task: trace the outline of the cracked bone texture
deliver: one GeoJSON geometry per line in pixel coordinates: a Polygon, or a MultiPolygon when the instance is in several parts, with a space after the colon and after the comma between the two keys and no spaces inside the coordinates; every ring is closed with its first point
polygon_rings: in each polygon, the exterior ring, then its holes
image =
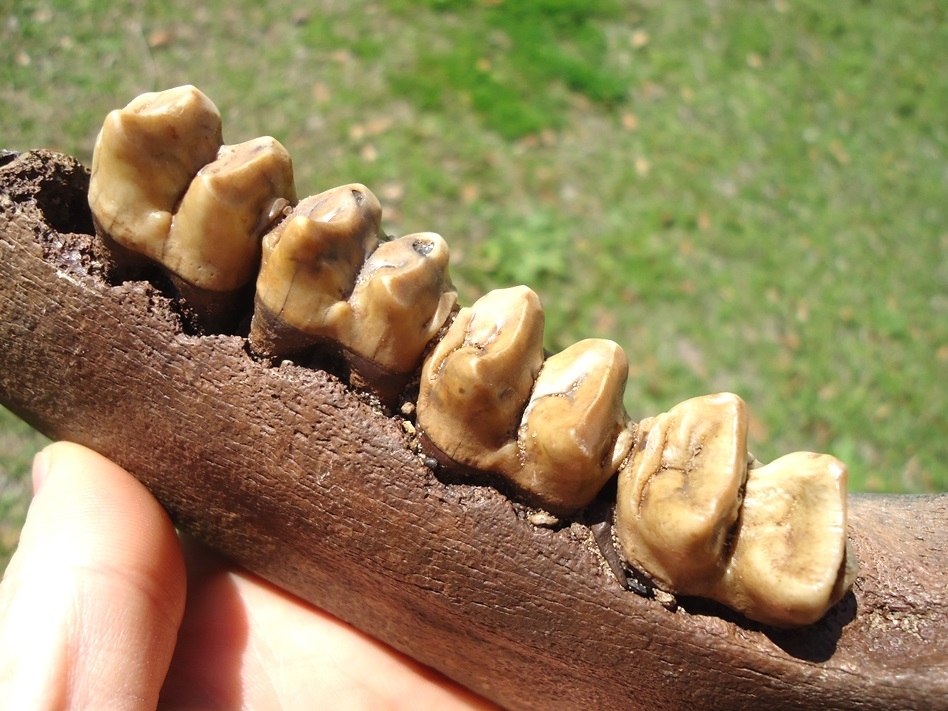
{"type": "Polygon", "coordinates": [[[690,399],[677,405],[667,412],[638,423],[634,452],[619,475],[616,514],[617,537],[627,561],[646,573],[658,587],[670,592],[703,595],[708,581],[718,578],[728,534],[737,520],[747,468],[747,414],[745,402],[734,394],[722,393],[690,399]]]}
{"type": "Polygon", "coordinates": [[[221,147],[214,161],[202,167],[192,181],[174,216],[160,260],[166,267],[193,286],[212,291],[230,291],[240,288],[254,277],[259,266],[262,235],[274,219],[281,217],[283,208],[296,202],[292,162],[287,150],[272,137],[261,137],[243,143],[221,147]]]}
{"type": "Polygon", "coordinates": [[[490,292],[468,309],[463,309],[423,366],[418,403],[418,425],[441,454],[463,467],[498,474],[511,484],[521,498],[557,514],[568,514],[588,505],[620,465],[632,442],[622,398],[629,367],[622,348],[610,341],[588,338],[543,361],[542,311],[536,294],[524,286],[490,292]]]}
{"type": "Polygon", "coordinates": [[[781,627],[806,625],[818,621],[850,588],[858,572],[858,563],[847,542],[846,465],[830,455],[796,451],[761,467],[751,469],[748,475],[740,519],[732,552],[724,572],[709,592],[709,596],[757,621],[781,627]]]}
{"type": "Polygon", "coordinates": [[[546,359],[540,370],[518,432],[522,466],[508,475],[518,487],[535,495],[542,505],[553,511],[572,511],[588,505],[627,456],[632,443],[629,418],[622,402],[628,373],[628,362],[624,352],[615,342],[602,339],[585,339],[546,359]]]}
{"type": "Polygon", "coordinates": [[[422,369],[417,409],[418,425],[441,453],[458,464],[487,472],[502,473],[515,471],[519,464],[517,430],[544,358],[542,339],[544,316],[538,296],[526,285],[490,291],[470,307],[462,308],[444,336],[426,359],[422,369]]]}
{"type": "Polygon", "coordinates": [[[222,141],[221,117],[215,105],[194,86],[182,86],[164,91],[140,95],[123,108],[109,113],[95,142],[89,191],[89,204],[98,229],[121,246],[160,263],[171,224],[173,212],[187,190],[193,178],[203,166],[215,160],[222,141]]]}
{"type": "Polygon", "coordinates": [[[335,339],[351,330],[351,310],[346,301],[365,260],[377,247],[381,221],[381,206],[374,194],[362,184],[352,184],[338,187],[300,201],[281,224],[263,237],[262,260],[256,286],[256,306],[251,327],[250,341],[255,353],[270,357],[283,356],[313,344],[335,339]]]}
{"type": "Polygon", "coordinates": [[[427,345],[443,326],[457,303],[457,295],[448,275],[449,251],[443,238],[435,233],[417,233],[382,243],[368,258],[359,274],[349,300],[352,315],[350,332],[340,339],[347,348],[391,373],[408,374],[417,368],[427,345]]]}

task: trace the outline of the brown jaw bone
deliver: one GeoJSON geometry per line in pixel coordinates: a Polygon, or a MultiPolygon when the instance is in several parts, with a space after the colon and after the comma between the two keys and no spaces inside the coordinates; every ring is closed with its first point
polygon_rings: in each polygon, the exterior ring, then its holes
{"type": "MultiPolygon", "coordinates": [[[[43,151],[0,158],[0,401],[51,437],[81,442],[118,461],[151,489],[180,527],[263,577],[511,709],[639,708],[660,709],[944,709],[948,683],[948,496],[850,496],[845,524],[831,512],[843,482],[821,484],[816,520],[846,526],[862,567],[852,588],[830,612],[811,625],[788,631],[755,624],[713,605],[686,598],[676,612],[621,588],[598,554],[589,528],[579,519],[557,530],[533,526],[495,489],[439,482],[409,448],[409,437],[398,420],[375,410],[327,373],[283,363],[278,369],[247,355],[245,339],[234,336],[204,338],[184,334],[167,301],[144,281],[109,286],[97,257],[86,200],[89,175],[72,158],[43,151]]],[[[765,506],[769,476],[755,484],[755,466],[748,474],[746,511],[770,530],[774,507],[765,506]]],[[[807,501],[812,485],[784,494],[807,501]]],[[[786,469],[799,471],[806,462],[791,460],[786,469]]]]}

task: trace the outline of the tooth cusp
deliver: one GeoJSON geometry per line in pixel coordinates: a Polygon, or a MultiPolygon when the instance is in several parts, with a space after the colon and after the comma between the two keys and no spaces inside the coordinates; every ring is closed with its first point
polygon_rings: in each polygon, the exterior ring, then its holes
{"type": "Polygon", "coordinates": [[[460,313],[423,365],[418,404],[418,426],[436,450],[435,456],[449,459],[461,472],[490,472],[502,486],[527,503],[561,516],[586,507],[618,468],[632,443],[622,398],[629,367],[624,353],[616,343],[600,339],[586,339],[545,360],[542,345],[543,312],[535,293],[523,286],[493,291],[460,313]]]}
{"type": "Polygon", "coordinates": [[[362,185],[354,184],[337,187],[300,201],[283,222],[263,237],[261,266],[256,285],[255,309],[251,325],[250,342],[254,352],[267,357],[281,357],[315,344],[334,343],[350,331],[351,309],[347,301],[364,261],[377,247],[381,220],[381,206],[373,194],[362,185]]]}
{"type": "Polygon", "coordinates": [[[572,512],[588,505],[617,470],[631,448],[631,435],[623,402],[623,395],[628,373],[628,362],[623,350],[614,342],[602,339],[585,339],[546,359],[540,371],[518,431],[521,467],[509,474],[514,483],[540,505],[555,513],[572,512]]]}
{"type": "Polygon", "coordinates": [[[187,190],[192,179],[203,166],[214,160],[222,142],[221,114],[210,99],[193,86],[183,86],[172,89],[140,95],[123,108],[109,112],[97,137],[94,149],[89,190],[89,204],[99,235],[134,253],[160,262],[174,211],[187,190]]]}
{"type": "Polygon", "coordinates": [[[732,552],[723,576],[716,582],[710,596],[758,621],[781,627],[804,625],[816,622],[842,597],[855,580],[859,565],[847,543],[846,466],[830,455],[797,451],[749,472],[740,519],[732,552]]]}
{"type": "Polygon", "coordinates": [[[497,473],[512,471],[518,463],[516,435],[520,419],[543,361],[543,313],[538,296],[526,286],[491,291],[468,308],[462,308],[445,335],[426,359],[422,369],[418,402],[418,424],[435,447],[454,462],[478,470],[497,473]]]}
{"type": "Polygon", "coordinates": [[[686,400],[667,412],[639,423],[633,453],[619,475],[616,516],[617,536],[629,562],[642,570],[666,591],[702,595],[707,581],[718,574],[727,535],[737,520],[742,486],[746,476],[747,456],[746,447],[747,415],[745,402],[735,394],[723,393],[686,400]]]}
{"type": "Polygon", "coordinates": [[[619,475],[615,526],[623,557],[666,592],[711,598],[743,614],[749,619],[779,627],[805,626],[819,620],[851,587],[859,567],[846,539],[846,466],[829,455],[797,452],[761,466],[746,451],[747,413],[739,397],[727,393],[685,401],[668,412],[638,423],[634,451],[619,475]]]}
{"type": "Polygon", "coordinates": [[[193,286],[211,291],[231,291],[242,287],[255,276],[260,259],[262,233],[272,220],[271,213],[274,206],[295,203],[296,197],[291,158],[285,148],[272,137],[262,137],[240,144],[222,146],[215,160],[202,167],[192,181],[173,219],[161,259],[165,266],[193,286]]]}
{"type": "Polygon", "coordinates": [[[417,369],[428,344],[442,328],[455,307],[457,296],[448,273],[449,252],[445,241],[434,232],[409,235],[381,244],[367,259],[357,279],[349,301],[352,314],[349,333],[341,337],[342,343],[353,356],[353,370],[360,370],[361,361],[368,361],[400,382],[417,369]]]}

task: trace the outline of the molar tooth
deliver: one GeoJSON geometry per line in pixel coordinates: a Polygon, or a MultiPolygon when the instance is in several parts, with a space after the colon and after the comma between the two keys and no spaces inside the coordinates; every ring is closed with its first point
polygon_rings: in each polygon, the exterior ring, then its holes
{"type": "Polygon", "coordinates": [[[726,570],[709,596],[760,622],[784,627],[810,624],[818,620],[851,587],[858,571],[858,563],[847,541],[846,465],[829,455],[797,451],[749,472],[737,535],[726,570]]]}
{"type": "Polygon", "coordinates": [[[537,295],[526,286],[491,291],[468,308],[462,308],[445,335],[426,359],[422,369],[417,415],[419,427],[439,452],[462,466],[495,473],[507,473],[519,467],[516,436],[521,418],[543,360],[543,312],[537,295]]]}
{"type": "Polygon", "coordinates": [[[632,444],[632,435],[627,426],[629,418],[623,405],[623,395],[628,373],[628,362],[623,350],[615,342],[599,339],[587,339],[574,344],[544,361],[522,420],[518,438],[524,467],[512,475],[514,482],[547,509],[556,513],[570,513],[588,505],[626,457],[632,444]]]}
{"type": "Polygon", "coordinates": [[[275,205],[288,205],[296,200],[291,158],[285,148],[272,137],[261,137],[240,144],[223,146],[214,161],[202,167],[194,178],[174,217],[161,259],[166,267],[194,287],[219,292],[236,290],[250,281],[259,266],[262,233],[272,220],[271,213],[275,205]]]}
{"type": "Polygon", "coordinates": [[[677,405],[668,412],[638,423],[634,452],[619,475],[616,516],[617,536],[626,559],[644,572],[660,587],[670,592],[701,595],[709,584],[720,576],[728,534],[737,520],[747,468],[747,413],[743,399],[729,393],[693,398],[677,405]]]}
{"type": "Polygon", "coordinates": [[[392,388],[397,388],[419,366],[425,347],[442,327],[456,304],[457,296],[448,274],[449,251],[444,239],[434,233],[420,233],[406,236],[381,244],[366,261],[359,275],[349,301],[352,312],[349,333],[339,338],[354,357],[353,375],[360,385],[371,387],[390,376],[395,376],[392,388]]]}
{"type": "MultiPolygon", "coordinates": [[[[222,143],[221,117],[216,107],[205,95],[193,86],[183,86],[165,91],[140,95],[123,108],[109,113],[95,142],[89,191],[89,203],[98,232],[113,247],[110,242],[159,262],[172,221],[172,214],[197,172],[206,164],[214,160],[222,143]]],[[[135,260],[133,256],[123,251],[117,256],[135,260]]]]}
{"type": "Polygon", "coordinates": [[[283,222],[263,238],[262,263],[256,286],[256,300],[250,335],[251,346],[256,353],[268,357],[280,357],[321,342],[334,341],[351,330],[351,309],[347,301],[364,260],[377,248],[381,217],[381,207],[377,199],[365,186],[353,184],[335,188],[302,200],[283,222]]]}

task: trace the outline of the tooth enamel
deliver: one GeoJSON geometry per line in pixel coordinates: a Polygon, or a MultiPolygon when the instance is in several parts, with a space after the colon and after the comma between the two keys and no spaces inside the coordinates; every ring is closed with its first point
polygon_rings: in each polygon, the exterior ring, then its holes
{"type": "Polygon", "coordinates": [[[223,146],[215,159],[197,172],[174,217],[160,261],[183,280],[196,287],[212,291],[230,291],[243,287],[255,274],[260,260],[261,236],[273,218],[274,207],[288,205],[296,200],[291,158],[285,148],[272,137],[262,137],[240,144],[223,146]]]}
{"type": "Polygon", "coordinates": [[[222,143],[221,118],[217,108],[205,95],[192,86],[183,86],[161,92],[142,94],[122,109],[108,113],[95,145],[89,191],[89,204],[99,231],[120,245],[160,262],[171,225],[173,212],[196,174],[204,165],[214,160],[222,143]]]}
{"type": "Polygon", "coordinates": [[[338,187],[302,200],[283,222],[263,238],[262,261],[256,287],[256,306],[251,327],[250,339],[253,350],[259,354],[271,357],[281,356],[325,340],[335,340],[351,331],[351,308],[346,301],[364,261],[377,248],[381,217],[381,206],[371,191],[359,184],[338,187]]]}
{"type": "Polygon", "coordinates": [[[524,285],[490,292],[468,308],[462,308],[442,339],[426,359],[422,369],[417,409],[418,425],[439,451],[458,464],[488,472],[503,473],[516,470],[519,466],[516,436],[521,418],[543,360],[543,312],[537,295],[524,285]]]}
{"type": "Polygon", "coordinates": [[[809,624],[818,620],[838,601],[854,582],[859,565],[847,544],[846,466],[829,455],[798,452],[782,457],[767,465],[751,470],[748,475],[737,535],[725,572],[710,592],[710,596],[757,621],[783,627],[809,624]]]}
{"type": "Polygon", "coordinates": [[[616,515],[617,537],[627,560],[645,573],[660,587],[670,592],[703,595],[706,587],[720,575],[727,536],[737,520],[747,465],[746,433],[747,415],[744,401],[728,392],[684,401],[667,412],[639,423],[632,457],[619,474],[616,515]]]}
{"type": "Polygon", "coordinates": [[[549,510],[562,513],[575,511],[588,505],[626,457],[632,444],[631,432],[627,427],[629,419],[623,405],[623,395],[628,372],[628,362],[622,349],[615,342],[599,339],[586,339],[545,360],[539,374],[519,431],[519,438],[523,467],[511,475],[519,488],[533,495],[549,510]]]}
{"type": "Polygon", "coordinates": [[[448,275],[449,250],[443,238],[433,233],[421,233],[407,236],[381,244],[366,261],[359,275],[349,301],[352,311],[351,332],[340,339],[352,352],[373,362],[389,373],[406,374],[415,370],[420,363],[424,349],[442,327],[456,304],[457,297],[448,275]]]}

